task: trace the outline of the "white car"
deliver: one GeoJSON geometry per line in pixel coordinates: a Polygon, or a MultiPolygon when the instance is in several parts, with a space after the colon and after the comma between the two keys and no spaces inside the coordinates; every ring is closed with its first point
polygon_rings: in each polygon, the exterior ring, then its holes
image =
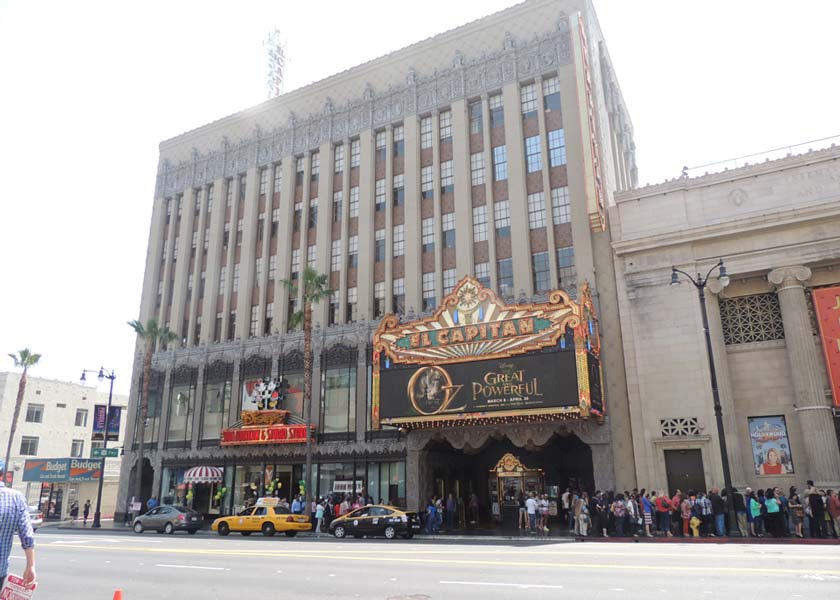
{"type": "Polygon", "coordinates": [[[28,507],[30,522],[33,528],[33,530],[37,530],[43,523],[43,514],[36,504],[28,507]]]}

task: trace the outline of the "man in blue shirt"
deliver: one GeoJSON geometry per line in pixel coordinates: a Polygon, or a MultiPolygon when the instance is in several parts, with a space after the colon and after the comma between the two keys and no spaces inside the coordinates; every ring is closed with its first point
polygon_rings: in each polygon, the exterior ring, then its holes
{"type": "MultiPolygon", "coordinates": [[[[22,547],[26,557],[26,565],[23,575],[24,583],[29,584],[35,581],[34,533],[29,519],[28,508],[23,495],[0,482],[0,587],[2,587],[8,572],[10,554],[13,542],[13,536],[17,532],[22,547]]],[[[0,471],[0,476],[5,475],[0,471]]]]}
{"type": "Polygon", "coordinates": [[[292,504],[291,509],[292,513],[296,514],[300,514],[302,512],[301,509],[301,501],[300,503],[299,497],[296,496],[293,501],[292,504]]]}

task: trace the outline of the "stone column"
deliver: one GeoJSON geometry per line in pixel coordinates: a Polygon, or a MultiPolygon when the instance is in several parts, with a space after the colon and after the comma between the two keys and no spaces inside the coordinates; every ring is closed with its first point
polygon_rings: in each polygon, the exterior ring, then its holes
{"type": "Polygon", "coordinates": [[[794,402],[804,436],[804,442],[811,472],[802,475],[814,480],[817,486],[831,486],[840,482],[840,452],[832,420],[831,408],[825,392],[819,365],[819,357],[814,340],[808,313],[803,283],[811,277],[810,269],[803,266],[792,266],[775,269],[768,274],[768,280],[776,286],[783,320],[786,348],[791,370],[791,377],[795,395],[794,402]]]}

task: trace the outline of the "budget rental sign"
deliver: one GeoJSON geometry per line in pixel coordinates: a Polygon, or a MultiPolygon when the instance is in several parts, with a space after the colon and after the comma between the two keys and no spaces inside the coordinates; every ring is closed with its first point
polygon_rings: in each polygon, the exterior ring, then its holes
{"type": "Polygon", "coordinates": [[[41,459],[25,460],[23,481],[54,483],[96,481],[100,478],[103,467],[103,459],[98,459],[57,458],[59,459],[41,459]]]}

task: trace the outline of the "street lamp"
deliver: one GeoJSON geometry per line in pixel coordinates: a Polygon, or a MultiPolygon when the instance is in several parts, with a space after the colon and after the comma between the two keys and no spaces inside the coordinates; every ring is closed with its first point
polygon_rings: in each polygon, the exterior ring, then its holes
{"type": "MultiPolygon", "coordinates": [[[[110,384],[108,401],[105,418],[105,429],[103,433],[103,451],[107,449],[108,441],[108,428],[111,409],[115,374],[113,370],[108,371],[101,366],[98,371],[94,370],[83,370],[80,378],[80,382],[83,386],[86,381],[86,373],[97,373],[97,378],[100,383],[105,379],[110,380],[110,384]]],[[[101,528],[101,504],[102,498],[106,457],[107,453],[103,453],[102,464],[98,485],[97,502],[92,524],[92,528],[101,528]]]]}
{"type": "Polygon", "coordinates": [[[730,280],[722,259],[709,270],[704,277],[698,272],[696,278],[672,265],[671,286],[681,285],[679,274],[684,275],[697,289],[700,302],[707,354],[709,365],[714,408],[723,470],[724,484],[727,494],[726,501],[729,520],[729,536],[739,531],[737,524],[737,518],[734,511],[734,501],[729,461],[723,423],[722,412],[712,345],[710,334],[705,294],[705,289],[713,272],[719,269],[717,280],[720,286],[724,288],[729,285],[730,280]]]}

